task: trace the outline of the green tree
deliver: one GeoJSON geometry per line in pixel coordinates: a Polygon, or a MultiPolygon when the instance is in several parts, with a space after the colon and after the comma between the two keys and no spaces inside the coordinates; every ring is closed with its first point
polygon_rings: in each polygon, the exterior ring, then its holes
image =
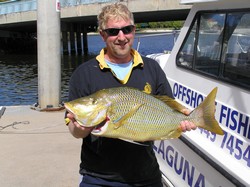
{"type": "Polygon", "coordinates": [[[167,21],[163,22],[154,22],[144,23],[140,23],[136,24],[136,26],[138,29],[143,28],[156,28],[154,29],[161,28],[176,29],[181,29],[179,28],[183,27],[184,21],[167,21]]]}

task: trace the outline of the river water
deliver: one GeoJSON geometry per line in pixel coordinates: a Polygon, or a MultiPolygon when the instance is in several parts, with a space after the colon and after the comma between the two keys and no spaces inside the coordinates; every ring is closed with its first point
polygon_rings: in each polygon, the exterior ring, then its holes
{"type": "MultiPolygon", "coordinates": [[[[25,105],[32,105],[38,102],[38,95],[37,62],[37,55],[19,55],[12,54],[10,55],[0,55],[0,106],[25,105]]],[[[89,35],[88,37],[89,55],[67,55],[62,56],[61,65],[62,72],[61,75],[61,100],[62,102],[67,100],[68,90],[68,83],[70,76],[76,67],[80,64],[89,59],[94,57],[104,47],[104,43],[99,35],[89,35]]],[[[173,35],[162,35],[160,36],[148,37],[144,37],[140,38],[140,46],[139,51],[142,55],[146,55],[154,53],[160,53],[166,50],[172,50],[173,45],[174,37],[173,35]]],[[[135,50],[137,48],[138,40],[139,39],[135,39],[134,46],[135,50]]],[[[136,37],[142,36],[142,34],[137,34],[136,37]]]]}

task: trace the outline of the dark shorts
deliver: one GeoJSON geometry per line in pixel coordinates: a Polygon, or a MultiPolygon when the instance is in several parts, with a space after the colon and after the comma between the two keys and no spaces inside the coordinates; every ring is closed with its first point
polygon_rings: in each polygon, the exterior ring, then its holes
{"type": "MultiPolygon", "coordinates": [[[[88,175],[84,175],[80,184],[79,183],[79,187],[132,187],[139,186],[141,185],[136,185],[123,183],[99,178],[88,175]]],[[[140,186],[147,187],[163,187],[162,183],[160,182],[149,185],[142,185],[140,186]]]]}

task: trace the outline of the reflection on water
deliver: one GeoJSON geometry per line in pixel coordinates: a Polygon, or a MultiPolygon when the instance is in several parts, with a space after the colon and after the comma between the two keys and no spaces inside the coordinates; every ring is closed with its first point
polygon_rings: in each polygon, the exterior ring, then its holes
{"type": "Polygon", "coordinates": [[[16,104],[14,105],[25,104],[30,104],[36,100],[37,96],[37,65],[35,64],[36,60],[33,56],[24,56],[6,55],[0,59],[0,105],[11,105],[16,104]]]}
{"type": "MultiPolygon", "coordinates": [[[[38,86],[37,73],[37,55],[11,55],[1,55],[0,58],[0,106],[21,105],[30,105],[34,104],[38,102],[38,91],[37,84],[38,86]]],[[[87,60],[95,56],[103,48],[104,44],[100,37],[94,35],[88,37],[89,53],[93,55],[83,56],[74,55],[68,56],[62,56],[61,65],[62,74],[61,75],[61,100],[62,102],[67,100],[68,90],[68,85],[69,79],[72,73],[77,66],[87,60]]],[[[152,38],[142,38],[139,52],[144,55],[152,53],[162,52],[165,50],[171,50],[173,45],[173,36],[159,36],[152,38]]],[[[134,49],[137,45],[137,40],[135,39],[134,49]]]]}
{"type": "MultiPolygon", "coordinates": [[[[37,65],[37,61],[36,56],[27,55],[5,55],[5,58],[1,58],[0,63],[0,106],[19,105],[30,105],[35,104],[38,100],[38,90],[37,86],[38,84],[37,65]],[[3,60],[8,57],[8,63],[3,60]],[[10,61],[14,59],[16,61],[10,61]]],[[[66,101],[68,93],[68,84],[69,78],[75,68],[81,63],[86,60],[89,56],[84,58],[83,56],[62,56],[62,63],[61,67],[62,71],[61,78],[61,97],[62,102],[66,101]]]]}

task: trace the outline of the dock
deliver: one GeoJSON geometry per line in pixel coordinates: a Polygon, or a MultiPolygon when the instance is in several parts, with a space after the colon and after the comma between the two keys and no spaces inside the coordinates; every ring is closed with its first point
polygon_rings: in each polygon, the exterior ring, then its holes
{"type": "Polygon", "coordinates": [[[69,132],[67,127],[64,122],[64,110],[51,112],[41,112],[31,109],[30,106],[11,106],[6,108],[5,112],[0,119],[0,182],[0,186],[7,187],[45,187],[71,187],[78,186],[80,180],[79,169],[80,157],[81,139],[75,139],[69,132]]]}

